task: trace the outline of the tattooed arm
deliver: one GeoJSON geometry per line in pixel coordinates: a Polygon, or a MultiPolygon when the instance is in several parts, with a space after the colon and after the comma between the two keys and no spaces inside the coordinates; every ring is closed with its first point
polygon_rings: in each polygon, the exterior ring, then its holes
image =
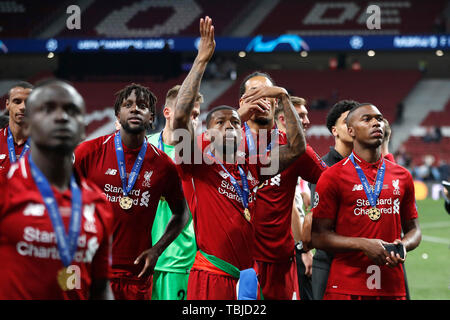
{"type": "Polygon", "coordinates": [[[198,53],[194,61],[192,68],[186,78],[183,82],[178,94],[177,100],[175,105],[174,122],[174,129],[188,129],[191,135],[191,141],[194,141],[194,132],[190,118],[191,112],[194,106],[194,103],[197,96],[202,78],[207,65],[213,54],[215,48],[214,31],[214,27],[212,24],[212,19],[206,16],[205,19],[200,19],[200,39],[198,49],[198,53]]]}
{"type": "Polygon", "coordinates": [[[294,107],[286,90],[283,88],[275,86],[262,86],[251,90],[242,97],[244,103],[253,103],[262,97],[269,97],[279,99],[279,103],[283,108],[286,121],[286,130],[287,144],[273,148],[267,165],[265,165],[268,170],[261,175],[266,179],[283,171],[296,159],[304,153],[306,149],[306,142],[303,127],[300,119],[294,107]]]}

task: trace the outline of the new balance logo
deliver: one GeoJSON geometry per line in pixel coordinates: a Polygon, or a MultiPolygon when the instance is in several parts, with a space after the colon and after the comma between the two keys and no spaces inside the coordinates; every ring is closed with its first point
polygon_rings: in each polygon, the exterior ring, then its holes
{"type": "Polygon", "coordinates": [[[363,190],[363,188],[362,184],[355,184],[353,187],[352,191],[359,191],[363,190]]]}
{"type": "Polygon", "coordinates": [[[108,168],[106,172],[105,171],[105,175],[111,175],[113,176],[117,174],[117,169],[114,169],[108,168]]]}
{"type": "Polygon", "coordinates": [[[23,213],[26,216],[42,216],[44,215],[45,207],[43,204],[35,204],[31,203],[29,204],[28,204],[23,213]]]}
{"type": "Polygon", "coordinates": [[[219,173],[223,179],[227,179],[229,176],[230,175],[221,170],[219,173]]]}
{"type": "Polygon", "coordinates": [[[0,154],[0,160],[2,160],[6,158],[6,154],[0,154]]]}

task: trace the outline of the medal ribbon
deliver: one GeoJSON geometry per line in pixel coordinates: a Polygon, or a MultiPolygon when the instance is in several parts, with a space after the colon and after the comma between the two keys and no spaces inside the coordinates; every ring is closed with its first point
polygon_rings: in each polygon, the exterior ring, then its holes
{"type": "Polygon", "coordinates": [[[238,165],[238,167],[243,187],[243,189],[241,189],[238,183],[234,177],[233,177],[219,160],[215,158],[213,154],[209,151],[208,154],[213,157],[216,162],[220,164],[223,169],[228,175],[230,179],[230,181],[235,189],[238,195],[241,199],[245,210],[246,209],[248,208],[248,199],[250,192],[247,177],[243,169],[238,165]]]}
{"type": "Polygon", "coordinates": [[[78,237],[81,229],[82,199],[81,191],[77,184],[76,180],[73,173],[70,180],[70,186],[72,195],[71,214],[68,233],[66,234],[65,229],[59,209],[50,185],[46,178],[36,165],[33,162],[30,154],[29,160],[32,176],[43,199],[46,207],[55,233],[58,251],[64,266],[68,267],[72,261],[78,246],[78,237]]]}
{"type": "Polygon", "coordinates": [[[129,178],[127,183],[126,169],[123,148],[121,140],[120,130],[115,135],[114,141],[115,143],[116,154],[117,158],[120,176],[122,182],[123,190],[124,197],[128,196],[129,192],[132,190],[142,166],[145,156],[147,148],[147,140],[145,139],[140,151],[131,171],[129,178]]]}
{"type": "Polygon", "coordinates": [[[349,157],[355,168],[363,187],[369,202],[372,207],[376,207],[376,203],[379,196],[381,192],[383,185],[384,178],[385,172],[385,164],[384,159],[381,166],[378,170],[376,177],[375,189],[373,192],[363,171],[359,165],[355,161],[353,152],[349,157]]]}
{"type": "MultiPolygon", "coordinates": [[[[17,159],[14,146],[14,139],[9,127],[8,126],[8,131],[7,144],[9,153],[10,163],[12,164],[16,162],[18,160],[17,159]]],[[[19,157],[20,158],[28,151],[30,147],[29,144],[29,139],[28,139],[25,144],[21,153],[19,157]]]]}
{"type": "MultiPolygon", "coordinates": [[[[249,151],[249,156],[255,156],[256,154],[256,149],[255,144],[251,130],[248,125],[246,121],[244,124],[244,128],[246,139],[247,144],[249,151]]],[[[266,149],[266,153],[270,151],[272,147],[272,141],[267,145],[266,149]]],[[[275,128],[275,134],[278,135],[278,130],[279,129],[275,128]]]]}

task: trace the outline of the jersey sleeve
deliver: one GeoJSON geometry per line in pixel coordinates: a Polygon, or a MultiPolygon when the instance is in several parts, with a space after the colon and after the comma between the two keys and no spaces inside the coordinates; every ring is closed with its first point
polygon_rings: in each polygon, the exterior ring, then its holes
{"type": "Polygon", "coordinates": [[[86,177],[88,176],[89,168],[89,158],[90,150],[92,150],[91,145],[93,144],[88,141],[82,143],[75,149],[74,154],[73,161],[73,165],[78,174],[82,177],[86,177]]]}
{"type": "Polygon", "coordinates": [[[325,218],[335,220],[338,212],[339,206],[339,194],[336,185],[337,181],[336,176],[333,171],[328,170],[322,174],[318,181],[313,198],[313,206],[312,210],[313,214],[313,218],[325,218]]]}
{"type": "Polygon", "coordinates": [[[329,167],[325,163],[320,157],[314,150],[311,146],[307,145],[305,153],[300,156],[291,166],[295,172],[296,175],[301,177],[302,179],[307,181],[313,184],[317,183],[321,174],[329,167]]]}
{"type": "Polygon", "coordinates": [[[113,221],[112,208],[109,202],[105,200],[99,201],[96,205],[96,209],[98,213],[98,217],[100,218],[104,231],[102,240],[92,262],[92,279],[109,279],[111,276],[112,252],[112,235],[113,221]]]}
{"type": "Polygon", "coordinates": [[[394,156],[392,153],[389,153],[385,155],[384,158],[394,163],[396,163],[394,156]]]}
{"type": "Polygon", "coordinates": [[[183,158],[180,158],[178,152],[176,152],[174,161],[175,161],[177,171],[179,175],[183,180],[191,178],[196,167],[203,164],[204,158],[204,152],[207,152],[210,142],[205,137],[204,133],[195,137],[194,148],[190,155],[186,156],[183,155],[183,158]]]}
{"type": "Polygon", "coordinates": [[[418,218],[418,214],[415,199],[415,192],[413,180],[411,174],[405,170],[406,175],[405,182],[405,193],[401,203],[400,212],[401,217],[402,221],[406,221],[418,218]]]}

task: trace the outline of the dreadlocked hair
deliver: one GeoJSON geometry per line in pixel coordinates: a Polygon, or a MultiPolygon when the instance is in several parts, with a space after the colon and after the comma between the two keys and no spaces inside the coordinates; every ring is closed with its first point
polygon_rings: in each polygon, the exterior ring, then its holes
{"type": "Polygon", "coordinates": [[[149,105],[151,113],[155,116],[156,112],[156,105],[157,99],[155,95],[150,91],[150,89],[139,84],[132,83],[121,90],[115,93],[116,98],[114,106],[115,113],[116,117],[119,113],[123,100],[127,99],[134,90],[136,97],[140,97],[144,99],[149,105]]]}

